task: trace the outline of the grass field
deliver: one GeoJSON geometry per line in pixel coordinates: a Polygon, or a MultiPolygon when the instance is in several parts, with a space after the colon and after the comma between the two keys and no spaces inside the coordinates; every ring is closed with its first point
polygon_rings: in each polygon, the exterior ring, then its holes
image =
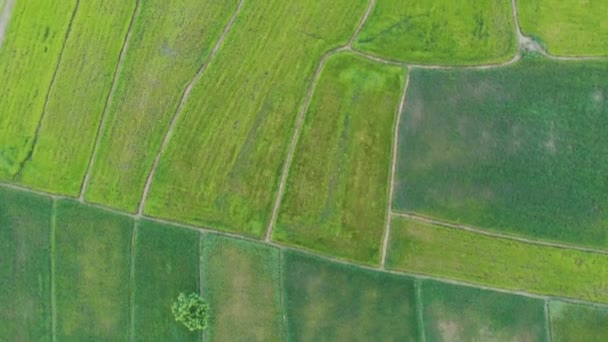
{"type": "Polygon", "coordinates": [[[279,341],[284,340],[283,315],[281,304],[281,294],[279,268],[279,249],[241,240],[214,235],[205,235],[202,252],[203,260],[203,296],[210,302],[211,310],[210,328],[205,332],[207,341],[279,341]]]}
{"type": "Polygon", "coordinates": [[[197,332],[190,332],[175,320],[170,307],[182,291],[187,294],[200,292],[199,281],[199,233],[170,226],[166,226],[148,221],[139,221],[137,230],[135,245],[134,276],[132,286],[134,290],[133,295],[134,315],[132,324],[135,341],[201,341],[201,334],[197,332]]]}
{"type": "Polygon", "coordinates": [[[50,239],[51,199],[16,191],[0,188],[0,275],[0,333],[0,341],[50,341],[51,325],[51,317],[50,300],[51,296],[50,259],[50,239]]]}
{"type": "Polygon", "coordinates": [[[47,191],[78,196],[95,141],[97,130],[110,89],[120,52],[135,5],[135,1],[111,0],[82,1],[74,18],[53,85],[48,96],[48,103],[37,142],[29,159],[27,159],[19,176],[21,182],[47,191]]]}
{"type": "Polygon", "coordinates": [[[54,269],[56,308],[56,340],[71,340],[75,341],[92,340],[123,341],[128,338],[129,327],[130,269],[130,256],[131,238],[133,222],[130,218],[113,214],[97,209],[85,206],[72,201],[57,201],[57,210],[55,220],[55,232],[54,269]]]}
{"type": "Polygon", "coordinates": [[[379,260],[382,236],[385,225],[393,128],[404,85],[405,71],[400,67],[378,64],[349,53],[341,53],[328,59],[312,98],[291,167],[273,239],[334,255],[372,264],[379,260]]]}
{"type": "Polygon", "coordinates": [[[160,162],[144,212],[154,216],[169,217],[187,222],[258,237],[263,234],[268,223],[296,118],[306,96],[312,77],[322,55],[330,49],[347,43],[364,14],[368,1],[364,0],[281,1],[271,0],[262,2],[245,2],[224,44],[185,104],[171,141],[160,162]]]}
{"type": "Polygon", "coordinates": [[[128,49],[108,114],[92,173],[86,199],[128,211],[135,211],[142,194],[147,176],[184,90],[209,55],[221,32],[236,8],[237,0],[221,1],[174,1],[155,0],[142,2],[140,12],[135,21],[128,49]]]}
{"type": "Polygon", "coordinates": [[[309,256],[288,250],[284,254],[283,271],[286,313],[288,322],[289,341],[412,341],[418,337],[414,284],[413,279],[359,269],[354,267],[338,265],[316,257],[309,256]]]}
{"type": "Polygon", "coordinates": [[[606,63],[556,62],[530,57],[515,65],[482,71],[466,70],[413,70],[400,129],[398,164],[394,206],[396,211],[408,211],[449,221],[543,239],[603,248],[608,247],[606,224],[608,220],[608,186],[604,170],[608,169],[608,102],[608,71],[606,63]]]}
{"type": "Polygon", "coordinates": [[[17,1],[13,7],[8,28],[0,49],[0,110],[0,179],[8,180],[12,178],[20,168],[20,164],[26,157],[33,141],[37,125],[43,109],[45,99],[60,53],[76,0],[55,1],[39,0],[30,0],[26,1],[17,1]]]}
{"type": "Polygon", "coordinates": [[[463,65],[504,62],[512,58],[517,51],[517,41],[515,25],[510,0],[480,0],[475,2],[474,7],[470,2],[442,0],[431,0],[415,2],[406,2],[399,0],[377,0],[370,16],[354,45],[358,49],[387,58],[416,63],[433,64],[463,65]]]}
{"type": "Polygon", "coordinates": [[[605,15],[608,11],[608,2],[602,1],[558,0],[526,0],[524,1],[517,1],[520,25],[524,34],[530,35],[539,40],[551,54],[574,56],[608,56],[608,23],[605,15]]]}
{"type": "Polygon", "coordinates": [[[473,288],[458,286],[432,281],[423,281],[421,287],[422,302],[424,307],[423,316],[426,341],[517,341],[522,342],[547,341],[547,331],[545,324],[544,301],[539,299],[535,299],[473,288]]]}
{"type": "Polygon", "coordinates": [[[605,322],[608,321],[608,308],[566,303],[558,301],[551,301],[549,310],[551,318],[551,324],[553,341],[558,342],[583,341],[604,341],[608,339],[608,327],[605,322]]]}
{"type": "Polygon", "coordinates": [[[387,261],[387,268],[456,279],[477,284],[541,294],[561,296],[608,303],[608,294],[605,290],[608,286],[608,255],[597,254],[529,244],[516,241],[490,237],[453,228],[440,227],[402,218],[395,218],[392,223],[391,237],[387,261]]]}

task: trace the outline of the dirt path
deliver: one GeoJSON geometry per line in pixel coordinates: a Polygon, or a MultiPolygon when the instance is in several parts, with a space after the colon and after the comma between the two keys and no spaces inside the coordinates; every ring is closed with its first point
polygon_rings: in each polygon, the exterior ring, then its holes
{"type": "Polygon", "coordinates": [[[243,5],[245,0],[240,0],[235,11],[217,41],[212,51],[200,68],[195,76],[187,86],[176,109],[167,131],[163,139],[161,146],[156,155],[153,165],[147,178],[145,186],[139,204],[137,213],[138,217],[142,217],[144,208],[153,179],[161,157],[165,150],[170,140],[183,106],[188,98],[194,86],[201,78],[210,62],[213,60],[227,35],[230,31],[243,5]]]}
{"type": "Polygon", "coordinates": [[[0,47],[1,47],[5,36],[8,25],[10,20],[10,16],[14,5],[15,4],[15,0],[7,0],[7,1],[4,5],[4,7],[1,14],[0,15],[0,47]]]}

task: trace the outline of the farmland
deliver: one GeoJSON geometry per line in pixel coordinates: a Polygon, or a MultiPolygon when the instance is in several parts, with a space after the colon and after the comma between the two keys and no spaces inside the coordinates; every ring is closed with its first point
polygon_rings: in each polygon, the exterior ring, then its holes
{"type": "Polygon", "coordinates": [[[261,3],[245,2],[223,46],[213,60],[185,103],[168,146],[160,161],[144,212],[156,217],[171,218],[190,223],[256,237],[262,236],[268,223],[296,118],[310,84],[312,76],[322,55],[331,49],[346,44],[354,32],[358,22],[365,12],[367,1],[355,0],[288,2],[274,0],[261,3]],[[266,37],[263,41],[256,37],[266,37]]]}
{"type": "Polygon", "coordinates": [[[608,3],[603,1],[551,0],[528,0],[524,1],[517,1],[520,22],[523,32],[538,40],[551,54],[565,56],[608,56],[608,23],[605,19],[605,15],[608,11],[608,3]]]}
{"type": "Polygon", "coordinates": [[[350,54],[342,53],[329,58],[323,70],[308,110],[292,166],[273,239],[279,241],[345,257],[367,263],[375,263],[379,259],[382,233],[385,225],[391,150],[391,139],[404,83],[404,71],[401,67],[380,65],[350,54]]]}
{"type": "Polygon", "coordinates": [[[596,306],[589,306],[567,303],[559,301],[550,302],[549,310],[551,318],[552,339],[557,342],[562,342],[578,340],[579,341],[598,341],[606,339],[608,335],[608,330],[605,323],[608,318],[608,308],[596,306]]]}
{"type": "Polygon", "coordinates": [[[604,133],[608,124],[608,76],[607,64],[597,62],[556,62],[533,57],[529,57],[512,66],[483,70],[413,70],[400,129],[398,170],[395,188],[395,210],[411,212],[444,220],[541,239],[600,248],[608,247],[608,237],[605,225],[608,219],[608,211],[603,209],[608,203],[608,184],[605,180],[604,170],[608,169],[608,136],[604,133]]]}
{"type": "Polygon", "coordinates": [[[443,0],[430,0],[411,3],[398,0],[377,0],[372,13],[355,42],[354,48],[390,59],[422,64],[466,65],[504,62],[514,57],[517,46],[515,25],[510,0],[488,0],[476,1],[474,6],[467,2],[443,0]]]}

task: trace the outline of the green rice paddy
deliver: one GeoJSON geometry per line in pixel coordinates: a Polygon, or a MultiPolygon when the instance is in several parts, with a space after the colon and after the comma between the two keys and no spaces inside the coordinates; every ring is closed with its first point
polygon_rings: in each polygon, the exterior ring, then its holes
{"type": "Polygon", "coordinates": [[[404,85],[405,70],[399,67],[381,65],[351,54],[341,53],[328,59],[312,98],[291,167],[273,240],[305,247],[325,253],[373,264],[379,261],[382,236],[385,225],[393,129],[404,85]]]}
{"type": "Polygon", "coordinates": [[[608,308],[604,306],[595,306],[574,304],[558,301],[551,301],[549,308],[551,319],[552,340],[556,342],[583,341],[605,341],[608,337],[608,328],[605,323],[608,319],[608,308]]]}

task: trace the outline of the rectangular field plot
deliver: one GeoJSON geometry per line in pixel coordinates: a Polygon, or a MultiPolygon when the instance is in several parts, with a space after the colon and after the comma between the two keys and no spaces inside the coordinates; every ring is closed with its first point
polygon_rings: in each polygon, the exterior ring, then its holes
{"type": "Polygon", "coordinates": [[[50,258],[50,241],[51,203],[50,199],[41,197],[27,193],[10,190],[0,187],[0,341],[51,341],[51,314],[50,301],[51,297],[50,258]]]}
{"type": "Polygon", "coordinates": [[[130,20],[135,7],[135,1],[115,0],[90,0],[81,2],[74,18],[57,71],[54,82],[49,91],[48,102],[37,141],[29,158],[25,160],[17,176],[18,180],[28,185],[47,191],[78,196],[96,138],[99,122],[101,118],[130,20]]]}
{"type": "Polygon", "coordinates": [[[335,0],[297,1],[269,0],[265,1],[246,1],[223,45],[201,79],[196,85],[184,106],[171,140],[159,164],[145,209],[148,214],[258,237],[262,236],[268,224],[282,169],[294,129],[294,125],[321,56],[330,49],[347,43],[364,14],[368,0],[335,0]]]}
{"type": "Polygon", "coordinates": [[[604,341],[608,340],[608,326],[606,323],[608,320],[608,307],[602,306],[590,306],[577,304],[573,304],[557,301],[551,301],[549,309],[551,320],[552,339],[556,342],[585,341],[604,341]]]}
{"type": "Polygon", "coordinates": [[[398,166],[394,205],[396,211],[407,211],[448,221],[542,239],[603,248],[608,247],[608,183],[605,176],[608,162],[608,63],[554,62],[539,58],[530,57],[512,66],[485,70],[413,70],[400,129],[398,166]]]}
{"type": "Polygon", "coordinates": [[[401,67],[381,65],[351,54],[341,53],[328,59],[312,98],[291,167],[273,238],[276,240],[367,263],[378,263],[381,243],[386,217],[391,150],[395,119],[403,89],[405,72],[401,67]]]}
{"type": "Polygon", "coordinates": [[[93,340],[122,341],[128,339],[129,330],[130,254],[131,238],[133,223],[131,219],[70,201],[58,201],[55,222],[54,278],[55,282],[56,314],[56,340],[72,340],[76,341],[93,340]]]}
{"type": "Polygon", "coordinates": [[[281,304],[281,295],[279,269],[279,249],[238,239],[224,237],[216,235],[205,235],[202,253],[203,257],[203,295],[209,302],[211,309],[210,327],[206,332],[206,341],[284,341],[283,314],[281,304]]]}
{"type": "Polygon", "coordinates": [[[423,306],[423,318],[426,340],[431,341],[518,341],[522,342],[547,341],[547,331],[543,300],[524,297],[497,292],[430,281],[423,281],[421,285],[421,295],[423,306]]]}
{"type": "Polygon", "coordinates": [[[133,340],[138,341],[201,341],[201,332],[190,332],[180,323],[176,322],[171,309],[172,304],[181,292],[188,294],[200,292],[199,283],[199,233],[172,226],[167,226],[144,220],[138,222],[134,251],[135,255],[134,265],[133,294],[133,340]]]}
{"type": "Polygon", "coordinates": [[[538,40],[551,54],[577,56],[608,56],[608,23],[605,18],[608,11],[608,2],[604,1],[556,0],[526,0],[517,2],[520,24],[524,34],[529,35],[538,40]]]}
{"type": "Polygon", "coordinates": [[[355,42],[355,48],[383,57],[403,61],[426,64],[440,64],[457,65],[495,63],[506,61],[515,55],[517,47],[516,30],[510,0],[478,0],[473,3],[464,1],[430,0],[410,2],[399,0],[377,0],[369,18],[355,42]]]}
{"type": "Polygon", "coordinates": [[[403,218],[395,218],[392,223],[392,228],[387,261],[387,268],[461,280],[473,283],[501,288],[608,303],[608,294],[605,290],[608,286],[608,255],[591,253],[537,245],[505,239],[496,238],[452,228],[445,228],[403,218]]]}
{"type": "Polygon", "coordinates": [[[129,211],[135,211],[142,194],[146,180],[175,110],[187,85],[207,58],[225,26],[236,9],[237,0],[217,1],[202,1],[192,0],[178,1],[153,0],[140,2],[141,7],[133,25],[132,34],[109,109],[98,152],[91,173],[90,184],[85,195],[88,200],[129,211]]]}
{"type": "Polygon", "coordinates": [[[27,0],[25,1],[16,1],[13,7],[4,39],[0,48],[0,109],[0,179],[11,179],[20,170],[20,165],[28,155],[43,108],[46,96],[62,47],[66,32],[70,23],[71,15],[77,2],[76,0],[55,1],[41,0],[27,0]]]}
{"type": "Polygon", "coordinates": [[[354,267],[335,264],[322,259],[286,250],[283,256],[284,260],[282,269],[286,312],[288,323],[288,339],[295,341],[411,341],[418,340],[419,333],[417,326],[415,293],[413,279],[383,273],[364,270],[354,267]]]}

